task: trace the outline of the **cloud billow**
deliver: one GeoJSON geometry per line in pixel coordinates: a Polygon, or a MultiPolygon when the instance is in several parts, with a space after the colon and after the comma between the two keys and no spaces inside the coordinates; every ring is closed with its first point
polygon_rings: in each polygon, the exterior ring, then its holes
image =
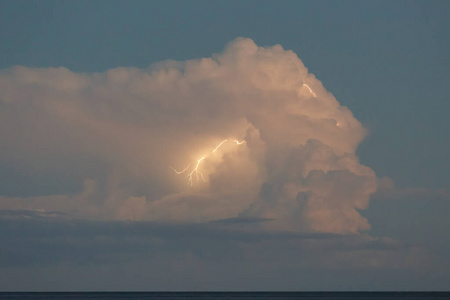
{"type": "Polygon", "coordinates": [[[211,57],[182,62],[166,61],[155,64],[147,69],[117,68],[101,73],[75,73],[63,68],[35,68],[17,67],[0,72],[0,126],[5,129],[0,132],[0,159],[19,172],[45,177],[50,174],[65,174],[74,181],[84,178],[83,190],[76,194],[35,195],[27,197],[0,196],[0,210],[54,212],[77,218],[99,220],[128,220],[195,223],[235,218],[264,219],[257,225],[266,230],[303,232],[354,233],[369,229],[371,225],[357,211],[368,207],[369,196],[376,191],[376,175],[371,169],[360,164],[355,154],[356,148],[365,136],[365,129],[353,116],[350,110],[339,103],[306,68],[296,54],[277,45],[272,47],[259,47],[250,39],[238,38],[227,46],[223,53],[211,57]],[[191,184],[186,177],[197,166],[201,174],[193,173],[191,184]],[[226,140],[215,152],[217,145],[226,140]],[[246,141],[241,144],[232,141],[246,141]]]}

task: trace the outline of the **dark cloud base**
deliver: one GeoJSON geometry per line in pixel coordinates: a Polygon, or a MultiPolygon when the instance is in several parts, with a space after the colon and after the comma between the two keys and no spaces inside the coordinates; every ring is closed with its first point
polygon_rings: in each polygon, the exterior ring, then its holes
{"type": "Polygon", "coordinates": [[[32,212],[2,211],[0,221],[0,238],[2,242],[0,253],[1,280],[9,285],[0,285],[1,290],[50,290],[93,290],[253,290],[357,290],[381,287],[385,290],[402,290],[415,282],[418,289],[436,289],[446,286],[440,279],[445,274],[436,274],[436,269],[431,269],[434,259],[420,247],[385,238],[373,238],[367,235],[306,234],[270,233],[256,229],[251,225],[262,220],[230,220],[197,224],[169,224],[150,222],[133,222],[129,221],[99,222],[80,220],[68,220],[61,216],[46,217],[32,212]],[[10,279],[20,275],[21,280],[12,284],[10,279]],[[65,279],[58,278],[62,271],[65,279]],[[431,282],[430,276],[436,280],[431,282]]]}

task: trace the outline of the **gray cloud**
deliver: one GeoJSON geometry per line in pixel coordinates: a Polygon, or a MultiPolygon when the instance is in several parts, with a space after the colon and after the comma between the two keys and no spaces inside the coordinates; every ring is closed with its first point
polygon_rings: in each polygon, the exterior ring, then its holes
{"type": "MultiPolygon", "coordinates": [[[[3,211],[0,217],[2,246],[2,252],[10,254],[2,256],[1,265],[5,267],[26,264],[52,264],[61,262],[99,264],[117,261],[135,255],[144,257],[182,252],[199,253],[200,258],[218,260],[232,250],[241,260],[254,258],[265,253],[270,261],[284,259],[274,250],[298,251],[304,255],[309,256],[319,249],[331,255],[362,252],[370,256],[371,252],[383,254],[386,249],[395,252],[410,251],[415,247],[393,239],[371,237],[367,235],[342,235],[323,233],[272,233],[252,227],[252,222],[215,222],[199,224],[177,224],[146,222],[112,221],[103,222],[80,220],[68,220],[60,216],[42,218],[42,214],[23,211],[3,211]],[[241,223],[237,228],[232,224],[241,223]]],[[[306,257],[296,257],[294,252],[285,259],[301,260],[305,264],[326,267],[320,261],[308,262],[306,257]]],[[[347,263],[341,260],[343,266],[347,263]]],[[[355,258],[348,258],[354,262],[355,258]]]]}
{"type": "MultiPolygon", "coordinates": [[[[197,224],[175,224],[148,222],[67,220],[62,216],[43,217],[38,213],[3,211],[0,218],[0,264],[1,289],[40,290],[55,289],[54,282],[61,282],[55,288],[60,290],[93,289],[118,289],[132,286],[139,290],[177,289],[184,290],[203,288],[207,284],[210,289],[227,289],[226,283],[234,290],[252,286],[259,289],[266,288],[286,289],[298,286],[304,289],[320,288],[349,289],[344,286],[353,283],[360,288],[375,274],[382,273],[378,278],[388,278],[391,286],[398,287],[404,279],[416,280],[419,284],[437,270],[446,270],[436,264],[436,257],[432,256],[422,247],[387,238],[376,238],[365,235],[346,235],[323,233],[270,232],[252,227],[253,222],[242,222],[235,220],[197,224]],[[244,286],[237,283],[233,278],[248,278],[244,286]],[[22,277],[17,281],[12,281],[18,274],[22,277]],[[251,230],[243,230],[248,225],[251,230]],[[63,274],[64,280],[58,279],[63,274]],[[235,227],[238,222],[241,227],[235,227]]],[[[377,286],[387,287],[381,282],[377,286]]]]}

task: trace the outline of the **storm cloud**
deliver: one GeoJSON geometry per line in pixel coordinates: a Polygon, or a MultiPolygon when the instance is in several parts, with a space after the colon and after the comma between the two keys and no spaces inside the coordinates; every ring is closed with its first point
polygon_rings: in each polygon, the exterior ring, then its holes
{"type": "Polygon", "coordinates": [[[341,105],[306,68],[296,54],[277,45],[270,47],[259,47],[250,39],[238,38],[229,44],[223,52],[207,58],[184,61],[165,61],[152,65],[148,69],[116,68],[100,73],[75,73],[65,68],[39,68],[15,67],[0,72],[0,140],[0,159],[9,169],[44,181],[56,177],[63,177],[67,186],[79,186],[78,191],[70,190],[41,194],[35,191],[23,197],[17,189],[0,197],[0,209],[10,212],[31,211],[42,214],[62,214],[68,218],[107,221],[127,220],[172,223],[196,223],[230,219],[265,220],[251,225],[265,231],[344,234],[361,232],[370,228],[370,224],[358,211],[368,208],[370,195],[377,190],[377,178],[372,169],[359,163],[355,151],[367,132],[347,107],[341,105]]]}

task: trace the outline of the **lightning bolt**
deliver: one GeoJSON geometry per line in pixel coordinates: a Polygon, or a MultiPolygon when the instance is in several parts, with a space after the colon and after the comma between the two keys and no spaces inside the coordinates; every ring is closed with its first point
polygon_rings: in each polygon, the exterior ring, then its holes
{"type": "Polygon", "coordinates": [[[198,170],[201,162],[203,160],[207,157],[205,155],[198,160],[196,165],[194,169],[193,169],[191,173],[189,173],[187,177],[189,178],[188,181],[191,185],[192,187],[193,182],[192,178],[194,173],[195,173],[197,181],[201,178],[205,183],[206,181],[202,173],[198,170]],[[199,175],[200,173],[200,177],[199,175]]]}
{"type": "Polygon", "coordinates": [[[307,87],[310,92],[310,94],[311,92],[316,99],[316,95],[313,91],[307,84],[303,83],[303,86],[307,87]]]}
{"type": "MultiPolygon", "coordinates": [[[[188,174],[186,177],[188,178],[188,182],[192,187],[194,179],[195,178],[198,182],[200,179],[204,182],[207,182],[206,181],[203,174],[199,169],[202,161],[208,157],[209,156],[213,154],[225,143],[229,141],[227,138],[220,143],[208,154],[203,156],[199,159],[198,159],[196,164],[194,168],[188,174]]],[[[190,164],[181,171],[179,171],[172,167],[168,167],[171,169],[178,175],[180,175],[184,173],[189,170],[191,164],[190,164]]],[[[243,141],[233,140],[233,143],[240,145],[244,144],[247,141],[243,141]]]]}
{"type": "Polygon", "coordinates": [[[184,173],[190,166],[190,163],[186,168],[181,171],[177,171],[175,168],[171,167],[168,167],[171,169],[177,174],[179,175],[184,173]]]}
{"type": "Polygon", "coordinates": [[[210,153],[215,153],[220,147],[221,145],[228,141],[227,139],[223,141],[210,153]]]}

